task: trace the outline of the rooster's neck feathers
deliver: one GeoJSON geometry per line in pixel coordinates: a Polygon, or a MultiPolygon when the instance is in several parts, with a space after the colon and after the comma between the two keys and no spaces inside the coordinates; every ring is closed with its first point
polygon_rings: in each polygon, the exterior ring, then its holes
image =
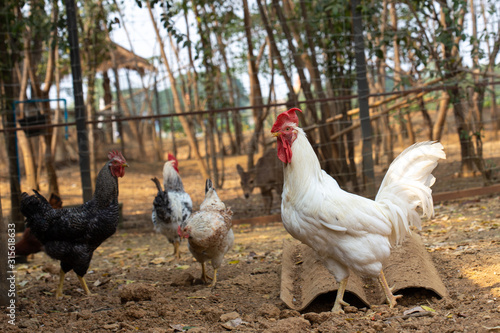
{"type": "Polygon", "coordinates": [[[318,159],[304,132],[301,128],[297,127],[297,136],[292,145],[292,156],[291,163],[284,165],[284,184],[287,193],[299,193],[309,188],[314,182],[321,181],[323,177],[323,173],[318,159]]]}
{"type": "Polygon", "coordinates": [[[178,173],[175,169],[173,165],[174,161],[167,161],[164,166],[163,171],[163,179],[164,187],[165,191],[184,191],[183,183],[182,182],[181,178],[178,173]]]}
{"type": "Polygon", "coordinates": [[[112,175],[110,168],[110,162],[107,162],[100,171],[96,179],[96,183],[95,190],[93,198],[96,202],[99,207],[107,207],[114,201],[118,201],[118,182],[117,178],[112,175]]]}

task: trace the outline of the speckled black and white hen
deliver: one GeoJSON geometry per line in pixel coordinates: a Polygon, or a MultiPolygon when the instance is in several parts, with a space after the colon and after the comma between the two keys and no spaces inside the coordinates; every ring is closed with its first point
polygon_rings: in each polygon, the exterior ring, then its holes
{"type": "Polygon", "coordinates": [[[211,287],[215,287],[217,280],[217,271],[221,266],[224,255],[232,248],[234,241],[234,235],[232,229],[232,212],[219,198],[213,186],[212,182],[209,178],[206,182],[205,193],[205,198],[203,202],[200,206],[200,210],[192,215],[186,221],[178,230],[179,235],[184,238],[188,238],[188,248],[197,261],[202,265],[202,279],[205,283],[211,278],[206,275],[205,262],[210,260],[214,270],[214,275],[211,287]]]}
{"type": "Polygon", "coordinates": [[[174,245],[174,256],[177,261],[180,259],[180,254],[179,247],[181,239],[177,233],[178,227],[191,215],[192,209],[192,201],[188,193],[184,191],[183,183],[178,170],[178,162],[174,156],[169,153],[167,162],[164,164],[163,175],[164,190],[162,190],[159,180],[156,178],[151,179],[156,185],[158,192],[153,202],[152,219],[156,232],[160,233],[166,236],[169,242],[174,245]]]}
{"type": "Polygon", "coordinates": [[[115,233],[119,220],[118,185],[118,177],[124,177],[124,167],[128,166],[124,157],[118,152],[110,152],[108,156],[109,160],[100,171],[96,180],[96,186],[93,198],[79,207],[71,208],[54,209],[44,197],[34,190],[35,194],[31,196],[24,192],[21,199],[21,211],[26,218],[26,226],[30,228],[32,233],[44,246],[45,252],[51,257],[60,261],[61,268],[59,285],[56,292],[56,297],[62,297],[64,278],[66,273],[72,270],[76,273],[86,294],[91,295],[84,278],[89,266],[94,250],[104,241],[115,233]]]}

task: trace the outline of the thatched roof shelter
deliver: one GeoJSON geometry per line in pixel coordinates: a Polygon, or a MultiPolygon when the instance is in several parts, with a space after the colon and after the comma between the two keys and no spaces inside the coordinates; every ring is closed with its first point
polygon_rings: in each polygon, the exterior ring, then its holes
{"type": "Polygon", "coordinates": [[[146,59],[137,55],[112,41],[108,41],[111,43],[110,48],[110,53],[108,59],[103,61],[98,67],[98,71],[102,72],[113,68],[115,63],[118,69],[123,68],[134,70],[138,72],[142,75],[146,71],[155,71],[155,67],[146,59]]]}

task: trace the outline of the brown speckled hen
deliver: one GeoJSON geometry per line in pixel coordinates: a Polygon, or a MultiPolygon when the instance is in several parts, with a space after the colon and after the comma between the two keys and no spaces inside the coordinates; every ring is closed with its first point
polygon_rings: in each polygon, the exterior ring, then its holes
{"type": "Polygon", "coordinates": [[[215,287],[217,280],[217,271],[221,265],[224,256],[233,245],[234,241],[234,235],[232,229],[232,212],[219,198],[214,188],[210,179],[206,180],[205,195],[205,199],[200,206],[200,211],[193,214],[178,228],[179,235],[184,238],[188,238],[188,248],[195,258],[202,265],[202,279],[205,283],[211,278],[206,275],[205,262],[210,260],[214,270],[214,275],[211,287],[215,287]]]}
{"type": "Polygon", "coordinates": [[[53,258],[59,260],[61,265],[59,285],[56,292],[56,297],[61,297],[62,293],[65,274],[72,270],[76,273],[86,294],[91,295],[84,278],[89,266],[94,250],[104,241],[115,233],[119,219],[118,188],[118,177],[124,177],[124,167],[128,166],[124,157],[118,152],[110,152],[108,156],[109,160],[100,171],[97,177],[95,191],[92,199],[78,207],[72,208],[54,209],[44,197],[34,190],[35,194],[30,196],[26,193],[22,193],[21,206],[21,211],[26,218],[26,226],[30,228],[33,235],[43,244],[46,253],[53,258]]]}

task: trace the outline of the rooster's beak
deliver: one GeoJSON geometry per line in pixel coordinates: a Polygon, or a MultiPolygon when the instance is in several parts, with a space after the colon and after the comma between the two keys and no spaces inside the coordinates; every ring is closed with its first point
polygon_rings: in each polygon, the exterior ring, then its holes
{"type": "Polygon", "coordinates": [[[279,137],[281,133],[279,132],[272,132],[272,134],[271,132],[272,136],[277,137],[279,137]]]}
{"type": "Polygon", "coordinates": [[[124,167],[129,167],[128,163],[125,163],[121,165],[124,167]]]}

